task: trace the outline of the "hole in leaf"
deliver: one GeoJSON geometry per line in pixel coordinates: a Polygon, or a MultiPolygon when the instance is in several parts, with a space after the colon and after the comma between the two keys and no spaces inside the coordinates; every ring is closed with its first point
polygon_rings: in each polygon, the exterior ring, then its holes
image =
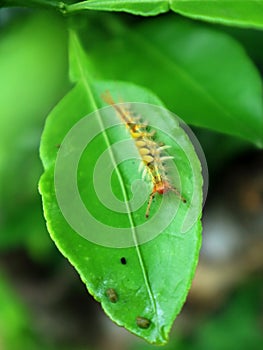
{"type": "Polygon", "coordinates": [[[123,257],[120,259],[121,263],[121,264],[126,265],[127,263],[127,261],[125,257],[123,257]]]}

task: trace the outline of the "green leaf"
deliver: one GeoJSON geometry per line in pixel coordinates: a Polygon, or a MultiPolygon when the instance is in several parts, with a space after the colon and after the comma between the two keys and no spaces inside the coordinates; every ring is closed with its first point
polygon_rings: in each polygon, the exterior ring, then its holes
{"type": "Polygon", "coordinates": [[[175,12],[191,18],[205,20],[211,22],[215,22],[230,25],[250,27],[263,28],[263,0],[246,0],[248,1],[240,0],[171,0],[171,9],[175,12]]]}
{"type": "MultiPolygon", "coordinates": [[[[118,82],[92,80],[86,67],[87,61],[75,35],[73,33],[70,40],[71,58],[71,75],[77,83],[70,92],[64,97],[50,114],[47,120],[41,143],[41,158],[45,168],[45,172],[40,181],[40,191],[42,195],[45,216],[50,234],[59,249],[69,260],[76,269],[90,292],[113,321],[152,343],[163,344],[167,341],[169,331],[186,298],[198,259],[201,238],[200,234],[201,230],[200,216],[202,199],[202,181],[200,164],[193,147],[184,131],[178,126],[178,122],[163,109],[157,117],[163,127],[168,127],[176,138],[176,142],[160,131],[156,131],[156,139],[172,146],[169,151],[175,155],[183,195],[189,200],[189,204],[183,204],[174,194],[158,195],[152,206],[151,216],[146,223],[145,214],[146,202],[136,210],[123,213],[111,209],[102,204],[94,188],[96,181],[101,180],[99,189],[106,194],[111,165],[114,169],[111,178],[111,188],[116,197],[127,207],[131,201],[132,194],[131,187],[135,180],[142,182],[138,169],[138,163],[132,159],[126,159],[117,166],[118,155],[124,147],[113,147],[120,142],[134,142],[123,125],[106,129],[102,124],[117,119],[115,113],[107,114],[111,107],[89,114],[104,105],[100,95],[108,89],[116,100],[119,96],[125,101],[143,102],[146,110],[151,102],[160,112],[161,101],[147,90],[131,84],[118,82]],[[57,180],[57,174],[61,174],[61,183],[65,180],[69,186],[68,179],[75,170],[72,162],[65,164],[65,168],[59,167],[62,153],[67,157],[73,155],[77,147],[78,140],[87,145],[81,155],[76,174],[79,193],[87,211],[96,219],[96,226],[83,225],[84,219],[78,209],[74,209],[75,197],[66,203],[70,213],[77,218],[77,223],[86,231],[82,234],[73,229],[65,218],[65,213],[58,203],[59,198],[60,184],[57,180]],[[147,235],[155,231],[158,222],[154,224],[154,218],[160,219],[160,223],[166,225],[162,233],[143,244],[139,244],[142,231],[142,224],[147,224],[147,235]],[[191,213],[190,200],[195,192],[196,219],[184,234],[180,231],[186,214],[191,213]],[[132,237],[132,245],[115,247],[110,243],[122,227],[127,231],[122,240],[132,237]],[[93,174],[103,152],[111,148],[97,179],[93,174]],[[99,134],[89,142],[86,140],[92,127],[91,120],[99,127],[99,134]],[[93,243],[105,234],[103,227],[109,228],[114,231],[106,238],[107,242],[103,245],[93,243]],[[67,139],[79,124],[82,137],[67,139]],[[166,223],[167,217],[173,213],[177,214],[170,223],[166,223]],[[164,210],[159,209],[164,201],[164,210]],[[102,119],[105,112],[108,119],[102,119]]],[[[144,190],[134,196],[135,200],[142,195],[148,200],[149,183],[144,182],[144,190]]],[[[65,195],[71,195],[70,188],[66,187],[65,195]]],[[[146,120],[151,123],[154,114],[146,120]]],[[[125,152],[129,153],[130,149],[126,147],[125,152]]]]}
{"type": "Polygon", "coordinates": [[[137,15],[142,15],[146,16],[159,14],[170,10],[188,17],[214,22],[231,25],[251,27],[263,28],[263,13],[262,9],[263,5],[263,0],[252,0],[248,1],[238,0],[164,0],[114,0],[91,0],[87,1],[83,1],[72,4],[65,7],[65,12],[71,13],[72,12],[87,10],[125,11],[137,15]]]}
{"type": "Polygon", "coordinates": [[[4,0],[0,6],[4,6],[47,7],[55,8],[63,13],[71,13],[89,10],[114,11],[121,11],[131,13],[135,15],[152,16],[172,10],[177,13],[191,18],[230,25],[257,28],[263,28],[263,13],[262,9],[263,5],[263,0],[250,0],[246,1],[242,0],[99,0],[77,1],[72,4],[68,4],[62,1],[42,0],[4,0]]]}
{"type": "Polygon", "coordinates": [[[89,10],[95,10],[118,11],[122,11],[134,14],[135,15],[139,15],[150,16],[159,14],[165,12],[169,11],[169,4],[167,0],[128,0],[130,1],[124,0],[93,0],[89,1],[85,1],[77,2],[74,4],[66,6],[65,12],[69,13],[82,11],[89,10]]]}
{"type": "MultiPolygon", "coordinates": [[[[199,24],[171,16],[167,18],[157,18],[129,28],[110,18],[104,20],[104,24],[107,29],[107,37],[103,26],[96,34],[100,39],[100,45],[90,43],[90,55],[100,74],[109,79],[120,79],[124,77],[135,83],[149,87],[158,94],[169,108],[190,124],[241,137],[252,142],[258,146],[263,146],[263,123],[262,82],[259,73],[239,43],[229,36],[221,32],[199,24]],[[105,52],[107,52],[107,64],[105,64],[105,52]],[[111,30],[112,36],[108,36],[111,30]]],[[[87,42],[92,42],[88,35],[87,42]]]]}

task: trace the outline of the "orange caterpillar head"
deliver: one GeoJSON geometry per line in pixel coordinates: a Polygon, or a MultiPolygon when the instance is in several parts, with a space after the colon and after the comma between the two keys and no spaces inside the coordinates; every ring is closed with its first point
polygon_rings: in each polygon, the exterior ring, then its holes
{"type": "Polygon", "coordinates": [[[154,186],[152,193],[154,194],[158,192],[159,194],[163,194],[167,192],[172,189],[172,188],[168,181],[162,181],[155,183],[154,186]]]}
{"type": "Polygon", "coordinates": [[[145,216],[148,218],[152,201],[156,193],[158,193],[162,195],[170,191],[174,192],[180,199],[183,203],[186,203],[186,199],[185,198],[181,196],[180,192],[175,188],[171,186],[171,185],[168,181],[164,181],[162,180],[160,181],[155,183],[153,189],[152,194],[151,192],[145,216]]]}

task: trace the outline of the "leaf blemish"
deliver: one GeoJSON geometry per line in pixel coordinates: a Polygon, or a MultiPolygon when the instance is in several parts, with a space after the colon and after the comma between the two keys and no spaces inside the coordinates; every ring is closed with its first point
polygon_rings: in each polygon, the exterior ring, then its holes
{"type": "Polygon", "coordinates": [[[145,329],[149,328],[149,327],[151,323],[151,321],[149,319],[139,316],[136,319],[136,323],[138,327],[145,329]]]}
{"type": "Polygon", "coordinates": [[[110,288],[106,290],[106,294],[110,302],[115,303],[118,301],[118,296],[116,292],[113,288],[110,288]]]}

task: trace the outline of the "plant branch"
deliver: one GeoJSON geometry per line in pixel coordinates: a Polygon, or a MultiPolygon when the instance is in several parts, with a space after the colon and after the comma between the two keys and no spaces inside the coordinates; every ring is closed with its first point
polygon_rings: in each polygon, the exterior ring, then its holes
{"type": "Polygon", "coordinates": [[[0,7],[19,7],[38,8],[53,8],[60,11],[60,12],[65,13],[67,5],[63,2],[62,1],[46,0],[3,0],[0,5],[0,7]]]}

